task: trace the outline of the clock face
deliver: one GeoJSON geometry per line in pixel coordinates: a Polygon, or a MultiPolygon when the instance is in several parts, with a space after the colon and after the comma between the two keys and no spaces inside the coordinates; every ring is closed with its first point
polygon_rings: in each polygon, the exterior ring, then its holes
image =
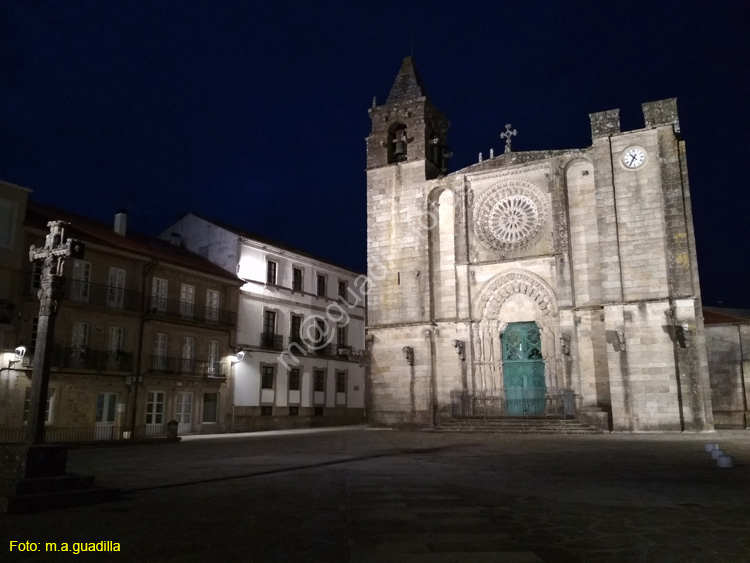
{"type": "Polygon", "coordinates": [[[625,151],[622,157],[622,162],[627,168],[634,169],[638,168],[644,164],[645,160],[645,151],[638,147],[631,147],[625,151]]]}

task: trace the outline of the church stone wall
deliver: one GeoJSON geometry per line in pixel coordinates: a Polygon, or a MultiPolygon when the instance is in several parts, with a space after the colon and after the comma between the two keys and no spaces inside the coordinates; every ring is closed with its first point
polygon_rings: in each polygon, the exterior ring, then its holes
{"type": "Polygon", "coordinates": [[[372,329],[368,332],[372,337],[371,350],[370,375],[368,383],[370,399],[368,410],[368,422],[375,425],[394,426],[427,425],[432,424],[431,400],[432,370],[430,337],[425,335],[425,331],[431,331],[432,327],[427,324],[392,328],[372,329]],[[403,351],[404,347],[411,347],[414,365],[410,365],[403,351]]]}
{"type": "Polygon", "coordinates": [[[424,153],[431,145],[444,146],[446,136],[423,135],[433,118],[419,103],[427,98],[410,59],[405,60],[387,103],[369,110],[374,126],[368,141],[368,219],[369,273],[384,272],[384,281],[370,292],[368,330],[371,340],[371,416],[380,424],[426,423],[449,412],[450,389],[481,390],[503,393],[502,335],[509,323],[533,321],[539,326],[547,387],[573,389],[588,421],[620,431],[705,430],[712,427],[697,268],[685,164],[674,99],[644,104],[645,129],[620,132],[619,110],[591,114],[592,147],[565,151],[507,152],[444,177],[435,174],[424,153]],[[408,146],[408,158],[392,162],[384,122],[394,115],[406,120],[416,142],[408,146]],[[413,230],[415,218],[437,211],[438,225],[429,234],[413,230]],[[404,345],[414,352],[414,365],[407,367],[402,352],[404,345]]]}
{"type": "Polygon", "coordinates": [[[595,198],[594,172],[592,164],[583,160],[577,160],[568,167],[566,173],[569,212],[570,244],[571,259],[576,308],[600,304],[602,280],[600,275],[601,267],[595,198]]]}
{"type": "Polygon", "coordinates": [[[726,325],[724,326],[711,326],[706,328],[708,359],[714,420],[717,427],[747,428],[750,421],[750,413],[747,406],[750,400],[750,325],[726,325]]]}
{"type": "Polygon", "coordinates": [[[368,179],[368,273],[372,281],[368,293],[369,323],[374,325],[424,321],[430,318],[428,243],[429,221],[426,195],[428,189],[424,177],[424,163],[417,162],[381,168],[370,172],[368,179]]]}

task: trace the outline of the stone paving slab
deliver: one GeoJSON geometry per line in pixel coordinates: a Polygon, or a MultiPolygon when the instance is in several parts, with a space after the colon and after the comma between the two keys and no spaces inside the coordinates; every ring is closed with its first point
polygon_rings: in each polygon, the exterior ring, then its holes
{"type": "Polygon", "coordinates": [[[98,484],[125,489],[127,497],[119,502],[28,515],[0,516],[1,561],[106,561],[202,562],[209,561],[392,562],[497,561],[687,563],[750,561],[750,432],[723,432],[707,435],[682,434],[561,436],[458,435],[349,429],[340,431],[267,433],[240,437],[185,439],[183,443],[69,451],[69,470],[96,475],[98,484]],[[8,552],[9,540],[40,542],[93,542],[108,540],[120,543],[122,552],[72,554],[8,552]],[[736,467],[721,470],[703,449],[708,442],[718,442],[735,457],[736,467]]]}

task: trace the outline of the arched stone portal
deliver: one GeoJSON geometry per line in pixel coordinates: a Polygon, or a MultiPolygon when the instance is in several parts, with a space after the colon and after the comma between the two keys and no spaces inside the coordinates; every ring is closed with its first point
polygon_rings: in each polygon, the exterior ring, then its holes
{"type": "Polygon", "coordinates": [[[559,330],[559,321],[557,315],[557,302],[555,294],[546,282],[532,273],[520,270],[511,270],[499,274],[488,280],[474,301],[472,331],[474,389],[498,392],[504,388],[502,335],[511,323],[534,323],[539,330],[542,359],[544,363],[544,379],[546,387],[564,387],[561,364],[555,337],[559,330]]]}

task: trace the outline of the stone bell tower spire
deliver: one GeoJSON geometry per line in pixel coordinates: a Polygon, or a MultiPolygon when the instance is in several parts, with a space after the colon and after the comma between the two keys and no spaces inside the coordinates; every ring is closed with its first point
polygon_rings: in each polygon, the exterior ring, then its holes
{"type": "Polygon", "coordinates": [[[373,100],[373,107],[368,110],[372,121],[372,131],[367,139],[367,169],[402,163],[424,161],[426,180],[447,173],[450,154],[447,144],[447,132],[449,124],[441,112],[435,108],[429,100],[412,58],[408,56],[403,61],[385,104],[379,107],[373,100]]]}

